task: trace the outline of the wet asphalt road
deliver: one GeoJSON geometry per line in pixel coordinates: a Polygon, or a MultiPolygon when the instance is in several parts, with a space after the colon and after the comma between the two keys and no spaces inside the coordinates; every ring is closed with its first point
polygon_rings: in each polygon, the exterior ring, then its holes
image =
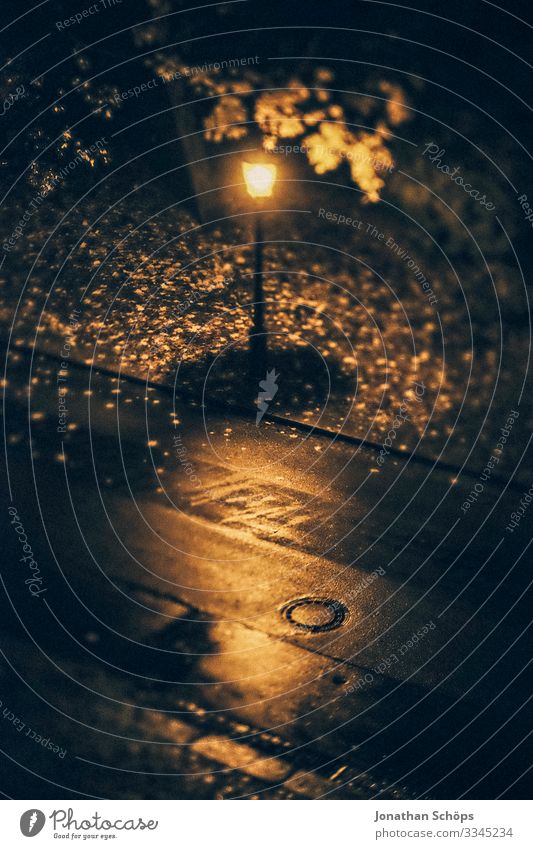
{"type": "Polygon", "coordinates": [[[403,454],[377,464],[378,449],[313,433],[268,419],[256,428],[254,415],[239,415],[207,400],[203,408],[161,390],[68,363],[66,433],[58,432],[57,359],[35,355],[28,409],[29,356],[19,353],[11,361],[6,422],[11,498],[38,561],[43,593],[30,595],[14,527],[6,528],[6,557],[17,566],[5,579],[9,597],[2,622],[11,631],[2,665],[2,701],[11,713],[68,752],[63,758],[50,752],[7,719],[2,724],[6,757],[11,757],[6,792],[16,795],[24,785],[35,797],[73,796],[226,798],[355,797],[488,797],[525,795],[528,760],[525,719],[527,704],[526,635],[528,611],[523,594],[529,582],[526,526],[506,533],[505,526],[521,495],[520,485],[490,482],[468,515],[460,508],[479,475],[461,474],[403,454]]]}

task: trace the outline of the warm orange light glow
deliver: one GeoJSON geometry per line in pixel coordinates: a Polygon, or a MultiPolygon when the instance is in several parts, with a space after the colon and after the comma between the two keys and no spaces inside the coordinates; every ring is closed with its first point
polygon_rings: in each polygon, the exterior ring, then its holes
{"type": "Polygon", "coordinates": [[[276,165],[244,162],[242,164],[243,175],[245,180],[248,193],[253,198],[272,197],[274,183],[276,176],[276,165]]]}

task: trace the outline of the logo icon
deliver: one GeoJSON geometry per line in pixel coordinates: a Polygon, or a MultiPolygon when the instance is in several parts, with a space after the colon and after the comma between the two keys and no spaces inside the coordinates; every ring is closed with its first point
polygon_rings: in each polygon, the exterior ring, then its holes
{"type": "Polygon", "coordinates": [[[20,821],[20,828],[23,835],[27,837],[32,837],[37,835],[44,827],[46,820],[45,814],[41,811],[37,809],[31,809],[22,814],[20,821]]]}
{"type": "Polygon", "coordinates": [[[266,372],[266,379],[259,381],[259,386],[261,390],[256,401],[258,407],[258,411],[256,417],[256,426],[258,426],[262,419],[268,408],[268,402],[272,401],[278,391],[278,387],[276,381],[280,374],[276,374],[275,369],[271,370],[266,372]]]}

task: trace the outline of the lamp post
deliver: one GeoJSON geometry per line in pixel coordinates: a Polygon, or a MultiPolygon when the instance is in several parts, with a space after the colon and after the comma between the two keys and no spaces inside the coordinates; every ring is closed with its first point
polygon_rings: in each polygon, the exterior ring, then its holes
{"type": "Polygon", "coordinates": [[[263,376],[266,368],[266,353],[267,349],[264,325],[263,268],[263,213],[265,206],[265,199],[272,196],[277,169],[275,165],[256,162],[252,163],[244,161],[241,166],[248,194],[257,202],[257,213],[255,217],[255,252],[254,285],[254,302],[253,323],[250,333],[250,350],[252,371],[255,377],[263,376]]]}

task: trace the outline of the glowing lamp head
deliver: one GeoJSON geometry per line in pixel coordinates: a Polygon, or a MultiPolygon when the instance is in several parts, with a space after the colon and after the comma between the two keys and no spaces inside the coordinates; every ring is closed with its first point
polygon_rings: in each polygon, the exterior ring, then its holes
{"type": "Polygon", "coordinates": [[[258,198],[271,197],[273,192],[273,187],[276,175],[276,166],[271,164],[266,164],[243,162],[242,165],[243,174],[247,190],[249,194],[252,198],[258,198]]]}

